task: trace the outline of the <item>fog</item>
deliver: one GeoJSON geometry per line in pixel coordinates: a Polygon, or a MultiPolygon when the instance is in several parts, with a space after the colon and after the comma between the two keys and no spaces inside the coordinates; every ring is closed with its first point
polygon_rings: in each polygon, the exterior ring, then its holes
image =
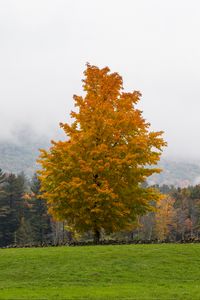
{"type": "Polygon", "coordinates": [[[200,140],[199,136],[200,120],[199,116],[200,108],[200,42],[199,38],[200,24],[199,12],[200,8],[199,1],[170,0],[166,1],[154,0],[98,0],[94,1],[90,0],[30,0],[0,0],[0,139],[11,138],[17,128],[32,127],[41,135],[47,134],[51,139],[59,133],[59,122],[70,121],[69,113],[73,106],[72,94],[81,94],[81,81],[86,62],[102,67],[109,66],[111,70],[119,73],[123,76],[125,91],[140,90],[143,95],[139,106],[145,117],[152,125],[152,129],[164,131],[168,146],[165,155],[181,157],[200,158],[200,140]]]}

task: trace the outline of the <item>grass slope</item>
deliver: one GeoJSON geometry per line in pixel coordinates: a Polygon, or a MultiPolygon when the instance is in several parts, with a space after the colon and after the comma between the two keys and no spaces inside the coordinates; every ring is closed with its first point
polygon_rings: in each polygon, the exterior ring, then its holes
{"type": "Polygon", "coordinates": [[[137,245],[105,246],[45,248],[15,249],[0,249],[0,299],[101,299],[186,299],[200,299],[200,244],[189,244],[185,245],[175,244],[162,244],[160,245],[137,245]]]}

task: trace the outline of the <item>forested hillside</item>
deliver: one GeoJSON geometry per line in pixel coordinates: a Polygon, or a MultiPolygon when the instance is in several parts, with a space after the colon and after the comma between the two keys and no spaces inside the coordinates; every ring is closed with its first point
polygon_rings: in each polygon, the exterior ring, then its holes
{"type": "MultiPolygon", "coordinates": [[[[13,139],[7,140],[0,140],[0,168],[6,172],[18,173],[23,172],[29,177],[33,177],[32,176],[38,167],[36,161],[39,154],[39,148],[48,148],[50,144],[50,138],[46,136],[40,136],[35,133],[29,128],[18,131],[13,137],[13,139]]],[[[149,184],[157,184],[161,185],[165,184],[184,187],[190,185],[195,185],[200,183],[200,161],[192,162],[184,160],[178,160],[165,158],[160,160],[159,166],[164,170],[160,174],[151,176],[149,180],[149,184]]]]}
{"type": "MultiPolygon", "coordinates": [[[[0,247],[15,246],[54,245],[75,242],[90,243],[93,237],[93,232],[88,229],[86,233],[77,232],[73,232],[71,227],[65,221],[61,222],[56,221],[48,214],[47,205],[40,190],[40,181],[35,175],[32,180],[27,180],[23,174],[16,175],[14,174],[6,174],[0,171],[0,247]]],[[[110,240],[153,241],[182,241],[186,240],[189,241],[194,240],[199,241],[200,231],[199,215],[200,199],[200,185],[186,188],[176,188],[172,186],[163,185],[157,187],[165,196],[161,201],[152,203],[154,209],[146,214],[137,218],[137,221],[132,229],[117,232],[109,234],[104,231],[101,232],[102,240],[110,240]]]]}
{"type": "MultiPolygon", "coordinates": [[[[36,160],[39,154],[39,148],[49,148],[49,138],[39,136],[31,131],[26,129],[15,134],[12,139],[5,141],[0,141],[0,167],[3,171],[0,175],[0,228],[0,246],[6,246],[12,244],[22,245],[27,244],[60,243],[71,238],[71,233],[69,228],[63,223],[55,223],[48,214],[46,204],[41,197],[39,202],[36,196],[39,191],[39,183],[36,177],[30,180],[37,168],[36,160]],[[24,172],[25,176],[19,173],[24,172]]],[[[177,240],[192,238],[199,238],[199,213],[200,185],[197,185],[200,177],[200,166],[196,163],[181,161],[177,161],[162,159],[159,166],[164,170],[161,174],[152,176],[149,180],[148,184],[153,185],[157,184],[162,193],[169,195],[158,204],[159,209],[157,213],[152,212],[142,217],[139,221],[139,225],[131,234],[134,239],[162,239],[177,240]],[[189,185],[193,185],[193,187],[183,188],[189,185]]],[[[130,231],[121,237],[130,236],[130,231]]],[[[87,240],[91,236],[89,235],[82,237],[87,240]]]]}
{"type": "Polygon", "coordinates": [[[34,133],[32,130],[28,129],[29,130],[22,130],[16,133],[13,137],[13,139],[7,140],[0,140],[0,168],[7,172],[17,173],[24,172],[28,177],[32,177],[35,171],[38,167],[36,161],[39,154],[39,148],[47,148],[49,144],[49,140],[46,136],[41,137],[34,133]]]}
{"type": "Polygon", "coordinates": [[[150,185],[157,184],[162,185],[164,184],[177,186],[184,187],[191,185],[195,185],[200,183],[200,165],[198,161],[194,162],[186,161],[188,160],[182,160],[168,159],[164,158],[166,159],[161,159],[159,166],[163,171],[159,174],[154,175],[150,177],[149,182],[150,185]]]}
{"type": "MultiPolygon", "coordinates": [[[[24,172],[28,177],[32,176],[37,168],[36,160],[39,154],[39,148],[48,148],[49,143],[47,138],[40,139],[38,140],[33,139],[33,141],[24,139],[17,143],[10,141],[0,141],[0,166],[4,171],[9,172],[17,173],[24,172]]],[[[160,185],[165,184],[179,186],[184,187],[190,185],[198,184],[200,181],[200,168],[199,163],[193,163],[182,161],[176,162],[172,160],[166,159],[162,159],[159,165],[164,171],[158,175],[152,176],[149,180],[149,184],[158,184],[160,185]]]]}

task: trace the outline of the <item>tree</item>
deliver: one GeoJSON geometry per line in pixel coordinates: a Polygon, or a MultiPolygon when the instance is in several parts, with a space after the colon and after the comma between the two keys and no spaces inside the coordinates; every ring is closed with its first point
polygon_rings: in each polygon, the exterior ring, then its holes
{"type": "Polygon", "coordinates": [[[175,203],[174,205],[176,209],[177,226],[176,231],[177,239],[182,239],[183,241],[186,237],[187,239],[187,232],[189,223],[187,219],[188,219],[189,214],[189,210],[190,194],[190,190],[187,188],[185,188],[181,189],[180,187],[172,194],[175,199],[175,203]]]}
{"type": "Polygon", "coordinates": [[[142,95],[137,91],[127,93],[123,92],[122,78],[116,73],[111,73],[108,67],[101,69],[87,64],[83,85],[85,96],[74,96],[76,112],[71,112],[71,116],[74,120],[72,124],[60,124],[67,137],[66,141],[52,142],[52,146],[49,151],[42,150],[39,162],[43,168],[40,172],[41,189],[44,193],[44,197],[48,202],[50,213],[59,220],[64,220],[78,232],[93,231],[95,239],[98,243],[102,229],[107,233],[131,228],[137,216],[143,214],[151,208],[150,201],[159,199],[159,194],[155,189],[142,187],[147,177],[160,170],[154,167],[160,158],[162,147],[166,145],[162,137],[162,132],[149,132],[150,124],[145,121],[140,110],[135,107],[142,95]]]}
{"type": "Polygon", "coordinates": [[[34,174],[31,184],[31,196],[29,200],[28,201],[30,207],[29,212],[29,218],[31,225],[33,240],[34,242],[39,243],[42,245],[43,243],[49,241],[52,232],[50,216],[47,213],[47,208],[46,201],[42,199],[40,192],[40,182],[36,174],[34,174]]]}
{"type": "Polygon", "coordinates": [[[174,204],[175,200],[169,196],[165,196],[165,197],[161,199],[157,205],[157,210],[155,216],[155,222],[156,236],[159,240],[163,240],[167,238],[169,235],[170,231],[172,231],[172,229],[176,227],[175,222],[176,213],[175,211],[174,204]]]}
{"type": "Polygon", "coordinates": [[[16,241],[17,230],[19,229],[21,221],[24,215],[23,198],[25,179],[23,174],[17,175],[11,173],[5,178],[2,197],[1,195],[0,200],[0,205],[1,209],[0,210],[4,212],[0,214],[0,246],[4,246],[12,244],[16,241]]]}
{"type": "Polygon", "coordinates": [[[4,184],[6,179],[6,175],[7,174],[3,173],[2,169],[0,169],[0,219],[5,216],[6,212],[4,205],[4,196],[5,198],[4,184]]]}
{"type": "Polygon", "coordinates": [[[189,210],[189,214],[191,221],[191,236],[192,238],[194,234],[197,238],[199,237],[200,223],[200,185],[197,185],[193,187],[189,187],[190,191],[190,197],[189,210]]]}
{"type": "Polygon", "coordinates": [[[0,184],[1,186],[3,182],[4,183],[6,178],[6,174],[4,173],[3,172],[1,168],[0,169],[0,184]]]}

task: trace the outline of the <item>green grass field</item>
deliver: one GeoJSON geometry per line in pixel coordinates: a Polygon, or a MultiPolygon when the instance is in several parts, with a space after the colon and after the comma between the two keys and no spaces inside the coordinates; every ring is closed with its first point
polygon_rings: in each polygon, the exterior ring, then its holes
{"type": "Polygon", "coordinates": [[[176,244],[162,244],[160,245],[133,245],[111,246],[66,247],[50,248],[8,249],[0,249],[0,299],[102,299],[139,299],[143,300],[148,299],[188,299],[192,300],[196,299],[200,299],[200,244],[188,244],[184,245],[176,244]]]}

